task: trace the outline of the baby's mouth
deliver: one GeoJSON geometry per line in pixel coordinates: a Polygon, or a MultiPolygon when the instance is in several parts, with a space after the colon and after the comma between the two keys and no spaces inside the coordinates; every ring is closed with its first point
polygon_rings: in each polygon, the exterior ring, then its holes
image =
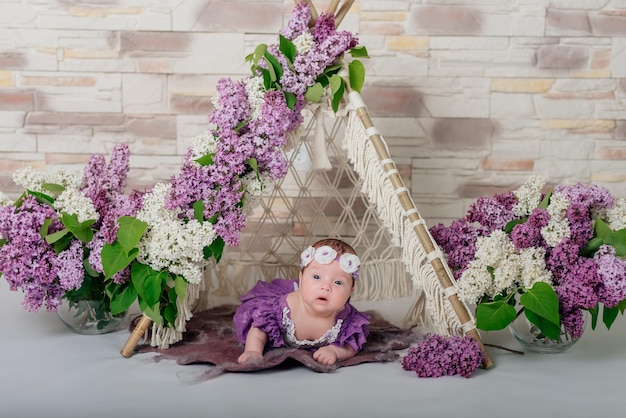
{"type": "Polygon", "coordinates": [[[323,302],[327,302],[327,298],[325,297],[318,297],[318,300],[323,302]]]}

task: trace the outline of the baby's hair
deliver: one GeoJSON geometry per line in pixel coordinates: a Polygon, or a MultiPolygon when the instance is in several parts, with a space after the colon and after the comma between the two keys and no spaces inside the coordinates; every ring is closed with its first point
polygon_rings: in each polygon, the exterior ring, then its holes
{"type": "Polygon", "coordinates": [[[338,256],[348,253],[358,255],[352,246],[343,241],[339,239],[331,238],[327,238],[316,242],[312,246],[316,249],[320,247],[325,245],[330,247],[336,251],[338,256]]]}

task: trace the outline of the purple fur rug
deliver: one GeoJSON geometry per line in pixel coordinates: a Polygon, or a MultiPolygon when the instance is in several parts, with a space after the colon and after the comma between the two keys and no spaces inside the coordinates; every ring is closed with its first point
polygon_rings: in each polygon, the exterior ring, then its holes
{"type": "Polygon", "coordinates": [[[410,330],[397,327],[383,319],[377,311],[366,312],[371,316],[368,341],[363,350],[353,357],[330,366],[323,365],[314,360],[310,351],[288,347],[274,348],[267,351],[261,364],[251,365],[241,365],[236,362],[244,346],[237,341],[232,320],[236,305],[225,305],[195,314],[187,324],[187,330],[182,340],[165,350],[145,345],[138,347],[138,353],[157,353],[153,360],[172,359],[181,365],[198,364],[213,365],[196,381],[204,381],[218,376],[226,372],[251,372],[289,365],[294,361],[303,365],[316,372],[332,372],[338,368],[369,362],[393,362],[401,356],[393,351],[405,349],[418,340],[418,335],[410,330]]]}

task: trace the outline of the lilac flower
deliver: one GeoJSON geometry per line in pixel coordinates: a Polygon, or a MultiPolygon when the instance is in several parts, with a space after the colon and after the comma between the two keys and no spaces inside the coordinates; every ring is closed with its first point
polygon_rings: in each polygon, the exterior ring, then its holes
{"type": "Polygon", "coordinates": [[[599,297],[601,302],[608,308],[612,308],[618,305],[622,300],[626,299],[626,261],[615,256],[615,248],[607,245],[602,245],[594,256],[594,260],[597,264],[599,278],[602,284],[599,290],[599,297]]]}
{"type": "Polygon", "coordinates": [[[308,30],[308,24],[311,18],[311,11],[308,5],[303,1],[299,1],[296,5],[293,10],[288,21],[287,26],[283,28],[280,32],[283,36],[290,40],[292,40],[304,32],[308,30]]]}
{"type": "Polygon", "coordinates": [[[466,216],[467,221],[471,223],[475,222],[487,228],[489,233],[497,229],[501,229],[509,222],[515,218],[513,209],[517,201],[513,193],[509,193],[497,194],[492,197],[481,197],[471,205],[466,216]]]}
{"type": "Polygon", "coordinates": [[[425,340],[410,348],[402,361],[403,370],[415,371],[418,377],[435,377],[459,375],[468,379],[484,360],[484,354],[475,340],[468,336],[463,337],[453,336],[447,337],[435,334],[427,334],[425,340]]]}

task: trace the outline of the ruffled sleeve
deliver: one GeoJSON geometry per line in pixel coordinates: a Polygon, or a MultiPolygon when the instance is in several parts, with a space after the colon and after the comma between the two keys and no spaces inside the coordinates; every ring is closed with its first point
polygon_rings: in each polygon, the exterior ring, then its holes
{"type": "Polygon", "coordinates": [[[268,335],[268,347],[278,347],[286,345],[282,336],[282,305],[287,294],[295,290],[294,286],[295,280],[276,279],[269,283],[260,281],[247,293],[240,298],[241,303],[238,307],[234,315],[233,319],[238,339],[241,343],[245,343],[246,337],[251,327],[256,327],[268,335]]]}
{"type": "Polygon", "coordinates": [[[360,351],[366,343],[367,336],[369,335],[369,324],[370,316],[360,312],[350,304],[347,304],[345,309],[339,314],[338,318],[344,320],[340,331],[333,345],[340,346],[342,347],[347,345],[357,351],[360,351]]]}

